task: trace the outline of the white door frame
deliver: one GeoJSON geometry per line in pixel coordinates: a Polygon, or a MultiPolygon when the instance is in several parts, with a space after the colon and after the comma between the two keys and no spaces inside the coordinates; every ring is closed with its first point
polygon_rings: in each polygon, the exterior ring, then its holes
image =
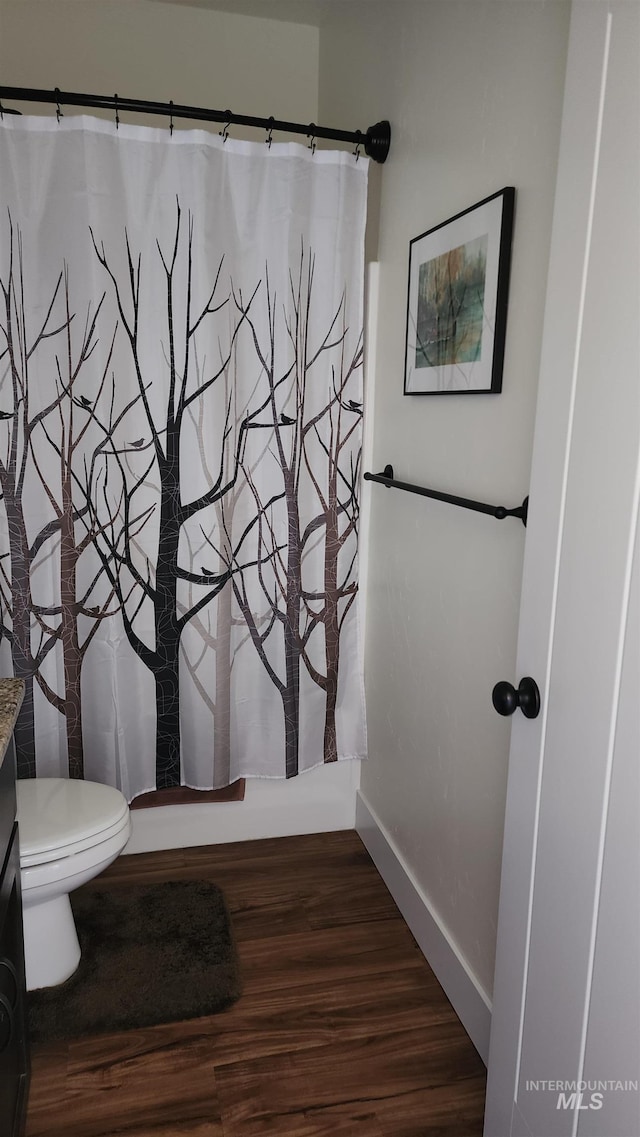
{"type": "MultiPolygon", "coordinates": [[[[524,571],[516,682],[525,674],[536,678],[542,694],[542,712],[535,722],[514,715],[510,758],[485,1127],[486,1137],[504,1137],[531,1132],[515,1105],[520,1075],[526,988],[530,966],[535,867],[539,858],[538,837],[550,703],[558,696],[551,688],[552,650],[557,619],[561,563],[567,514],[574,420],[599,171],[611,29],[611,10],[616,9],[616,0],[574,0],[573,4],[544,331],[531,486],[531,501],[524,571]]],[[[637,481],[628,489],[637,503],[637,481]]],[[[634,91],[628,92],[632,108],[634,91]]]]}

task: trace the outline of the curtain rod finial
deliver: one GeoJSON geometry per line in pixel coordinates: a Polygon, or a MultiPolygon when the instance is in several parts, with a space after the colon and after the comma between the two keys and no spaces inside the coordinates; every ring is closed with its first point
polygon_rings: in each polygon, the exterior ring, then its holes
{"type": "Polygon", "coordinates": [[[383,120],[368,128],[365,138],[365,151],[368,156],[380,163],[385,162],[389,152],[391,140],[391,128],[389,120],[383,120]]]}

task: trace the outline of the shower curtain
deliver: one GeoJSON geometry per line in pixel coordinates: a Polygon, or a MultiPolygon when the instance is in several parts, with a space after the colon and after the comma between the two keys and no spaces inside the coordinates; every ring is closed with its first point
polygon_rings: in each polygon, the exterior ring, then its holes
{"type": "Polygon", "coordinates": [[[317,764],[365,756],[364,701],[357,628],[357,554],[362,411],[363,245],[368,161],[342,152],[311,151],[300,145],[238,142],[205,132],[142,128],[83,117],[5,119],[0,125],[0,666],[25,680],[26,695],[16,732],[19,775],[84,777],[118,786],[129,800],[143,792],[182,784],[201,789],[219,788],[242,776],[291,777],[317,764]]]}

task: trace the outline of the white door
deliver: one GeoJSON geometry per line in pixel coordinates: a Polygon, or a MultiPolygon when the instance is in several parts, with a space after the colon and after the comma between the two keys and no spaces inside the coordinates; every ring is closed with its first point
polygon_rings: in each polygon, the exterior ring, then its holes
{"type": "Polygon", "coordinates": [[[552,242],[523,587],[517,677],[534,676],[540,688],[543,709],[536,720],[513,716],[485,1130],[486,1137],[640,1137],[640,554],[637,543],[640,452],[640,5],[638,0],[574,0],[552,242]]]}

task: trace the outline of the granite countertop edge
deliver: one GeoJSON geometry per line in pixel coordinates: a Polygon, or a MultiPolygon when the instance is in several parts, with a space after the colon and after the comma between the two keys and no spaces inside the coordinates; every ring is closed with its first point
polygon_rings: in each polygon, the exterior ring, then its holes
{"type": "Polygon", "coordinates": [[[16,720],[23,700],[25,688],[24,680],[13,678],[0,678],[0,762],[3,760],[11,739],[16,720]]]}

